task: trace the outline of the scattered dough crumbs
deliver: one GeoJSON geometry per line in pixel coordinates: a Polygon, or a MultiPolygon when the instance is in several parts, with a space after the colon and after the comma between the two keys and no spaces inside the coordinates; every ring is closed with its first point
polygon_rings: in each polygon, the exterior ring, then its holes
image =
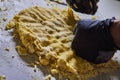
{"type": "Polygon", "coordinates": [[[52,9],[44,8],[35,6],[28,9],[23,10],[14,16],[14,17],[9,23],[6,28],[9,29],[13,28],[14,30],[14,37],[17,37],[19,40],[21,44],[16,47],[18,52],[21,56],[33,55],[34,56],[35,54],[37,59],[36,59],[39,65],[45,66],[45,67],[51,75],[59,78],[59,80],[64,80],[61,78],[72,80],[85,80],[90,77],[93,77],[97,75],[101,72],[106,72],[114,70],[120,67],[117,61],[114,61],[112,60],[107,63],[96,65],[90,63],[85,60],[82,59],[74,54],[74,53],[71,49],[71,43],[74,36],[72,32],[76,23],[79,19],[79,17],[74,14],[70,8],[67,9],[69,10],[56,9],[58,8],[52,9]]]}

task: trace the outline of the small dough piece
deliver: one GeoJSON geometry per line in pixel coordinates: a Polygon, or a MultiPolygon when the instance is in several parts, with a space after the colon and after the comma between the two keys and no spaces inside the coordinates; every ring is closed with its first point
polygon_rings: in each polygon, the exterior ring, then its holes
{"type": "Polygon", "coordinates": [[[20,46],[16,46],[17,52],[20,54],[18,55],[24,56],[22,55],[27,55],[27,53],[26,49],[20,46]]]}

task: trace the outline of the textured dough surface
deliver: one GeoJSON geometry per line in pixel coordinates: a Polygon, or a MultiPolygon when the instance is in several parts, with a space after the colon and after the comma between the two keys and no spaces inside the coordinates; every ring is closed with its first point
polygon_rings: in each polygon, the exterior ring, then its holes
{"type": "Polygon", "coordinates": [[[16,47],[19,54],[23,56],[35,54],[38,61],[37,61],[39,65],[46,66],[47,70],[54,76],[58,76],[59,79],[62,80],[62,78],[66,78],[72,80],[85,80],[89,77],[91,77],[95,76],[100,72],[106,72],[110,70],[113,70],[119,67],[119,65],[116,61],[112,61],[112,60],[107,63],[98,65],[95,65],[88,62],[75,55],[74,53],[71,49],[71,43],[74,36],[72,32],[76,23],[79,19],[72,11],[71,9],[65,10],[57,9],[48,9],[40,7],[34,6],[36,7],[33,7],[23,10],[14,16],[14,17],[9,23],[7,26],[7,29],[9,29],[13,28],[14,30],[13,35],[14,33],[14,37],[17,37],[20,43],[21,44],[16,47]]]}

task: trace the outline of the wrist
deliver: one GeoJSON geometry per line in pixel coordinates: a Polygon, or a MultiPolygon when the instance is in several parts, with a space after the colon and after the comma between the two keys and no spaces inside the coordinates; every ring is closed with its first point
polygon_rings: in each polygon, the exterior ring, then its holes
{"type": "Polygon", "coordinates": [[[114,20],[112,24],[110,29],[113,40],[115,45],[119,48],[120,48],[120,20],[114,20]]]}

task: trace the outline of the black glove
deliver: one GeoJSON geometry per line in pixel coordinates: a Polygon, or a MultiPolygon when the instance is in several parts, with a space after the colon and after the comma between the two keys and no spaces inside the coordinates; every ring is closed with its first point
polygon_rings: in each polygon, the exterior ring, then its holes
{"type": "Polygon", "coordinates": [[[72,44],[71,46],[73,50],[74,50],[77,55],[91,62],[96,64],[101,63],[107,62],[107,61],[111,59],[115,52],[117,48],[113,41],[112,36],[110,31],[110,27],[111,27],[113,20],[114,22],[114,17],[113,19],[107,19],[102,21],[96,20],[80,20],[77,24],[75,29],[74,32],[75,37],[73,39],[72,44]]]}
{"type": "Polygon", "coordinates": [[[65,1],[69,4],[71,8],[78,12],[89,14],[93,14],[91,15],[95,14],[98,8],[97,4],[99,0],[67,0],[65,1]]]}

